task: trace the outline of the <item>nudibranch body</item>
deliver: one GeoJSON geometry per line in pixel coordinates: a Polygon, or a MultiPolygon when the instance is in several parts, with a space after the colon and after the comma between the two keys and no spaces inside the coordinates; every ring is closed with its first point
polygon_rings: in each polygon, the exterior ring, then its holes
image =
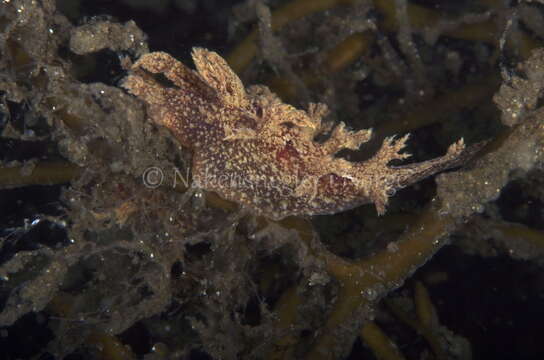
{"type": "Polygon", "coordinates": [[[349,131],[342,122],[334,127],[326,141],[318,142],[314,138],[325,129],[321,120],[327,111],[324,104],[310,104],[306,112],[284,103],[265,86],[257,85],[245,89],[240,79],[217,53],[196,47],[192,54],[197,71],[190,69],[166,53],[156,52],[144,55],[133,65],[132,72],[122,85],[148,104],[148,116],[157,124],[167,127],[182,144],[193,150],[192,178],[195,185],[209,191],[213,191],[225,199],[236,202],[260,215],[276,220],[292,215],[311,215],[336,213],[367,203],[374,203],[379,214],[383,214],[390,195],[396,190],[449,167],[459,165],[466,152],[462,139],[450,146],[446,155],[424,162],[400,166],[387,165],[393,160],[408,158],[408,154],[400,152],[404,146],[407,136],[398,139],[386,138],[378,152],[371,158],[362,162],[351,162],[334,155],[342,149],[357,149],[371,138],[371,130],[349,131]],[[172,84],[166,85],[153,74],[163,74],[172,84]]]}

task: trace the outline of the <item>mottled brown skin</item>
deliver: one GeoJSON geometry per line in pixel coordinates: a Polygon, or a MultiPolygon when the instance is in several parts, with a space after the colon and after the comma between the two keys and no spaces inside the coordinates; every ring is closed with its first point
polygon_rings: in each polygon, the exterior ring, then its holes
{"type": "Polygon", "coordinates": [[[292,215],[309,215],[337,213],[370,202],[374,203],[379,214],[383,214],[389,197],[398,189],[447,168],[460,165],[466,153],[462,139],[450,146],[445,156],[424,162],[402,166],[387,166],[391,160],[408,158],[408,154],[399,152],[404,147],[407,136],[397,139],[387,138],[373,158],[363,162],[352,162],[333,156],[339,151],[346,148],[356,150],[371,138],[372,130],[348,131],[342,122],[333,129],[328,139],[321,143],[314,141],[315,136],[324,130],[321,120],[327,111],[324,104],[311,104],[306,112],[283,103],[266,86],[252,86],[246,90],[238,77],[217,53],[196,47],[192,54],[197,71],[192,70],[165,53],[157,52],[142,56],[132,67],[132,73],[122,85],[147,103],[149,117],[156,123],[170,129],[180,142],[193,150],[192,172],[194,185],[215,192],[225,199],[236,202],[258,214],[277,220],[292,215]],[[163,74],[174,86],[166,86],[151,74],[163,74]]]}

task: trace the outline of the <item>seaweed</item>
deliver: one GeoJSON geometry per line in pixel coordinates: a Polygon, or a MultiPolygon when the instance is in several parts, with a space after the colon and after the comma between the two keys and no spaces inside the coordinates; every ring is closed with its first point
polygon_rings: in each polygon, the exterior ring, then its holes
{"type": "Polygon", "coordinates": [[[325,1],[161,2],[145,11],[129,0],[91,7],[87,2],[4,0],[0,4],[0,345],[7,359],[30,358],[262,359],[422,358],[457,359],[515,356],[520,359],[538,358],[540,325],[530,309],[541,309],[543,229],[544,109],[541,102],[544,71],[540,1],[522,1],[508,6],[503,1],[447,2],[436,7],[416,1],[325,1]],[[133,63],[151,49],[171,52],[186,60],[192,46],[204,46],[222,53],[246,84],[265,83],[291,105],[322,102],[332,110],[323,123],[324,129],[340,119],[353,129],[375,128],[367,151],[344,150],[336,156],[357,162],[372,157],[385,137],[412,131],[409,150],[419,162],[434,157],[461,136],[470,144],[485,142],[483,149],[464,165],[392,194],[387,214],[379,218],[372,206],[365,205],[337,215],[289,218],[277,221],[258,216],[212,193],[189,186],[192,152],[163,129],[149,121],[144,104],[119,86],[133,63]],[[518,347],[505,347],[508,336],[516,336],[518,347]],[[483,299],[500,288],[506,294],[483,299]],[[494,328],[493,336],[481,330],[481,325],[494,328]],[[515,304],[498,310],[503,301],[515,304]]]}

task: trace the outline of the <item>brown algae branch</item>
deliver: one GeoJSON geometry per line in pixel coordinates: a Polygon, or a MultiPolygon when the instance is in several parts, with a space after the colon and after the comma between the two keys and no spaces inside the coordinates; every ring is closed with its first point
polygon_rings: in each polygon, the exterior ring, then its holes
{"type": "MultiPolygon", "coordinates": [[[[316,257],[324,262],[327,272],[339,282],[339,293],[336,301],[310,352],[306,355],[306,359],[330,359],[332,355],[329,351],[333,349],[338,340],[336,331],[344,324],[350,323],[359,310],[372,305],[383,296],[401,285],[404,280],[408,277],[446,243],[445,239],[454,224],[454,218],[450,216],[441,216],[435,207],[429,207],[419,217],[409,231],[405,232],[393,246],[376,254],[370,258],[352,262],[343,259],[331,253],[313,238],[311,224],[300,218],[289,218],[282,221],[281,226],[297,230],[302,240],[307,243],[316,257]]],[[[280,328],[285,328],[294,321],[296,314],[296,307],[300,300],[291,288],[280,300],[277,306],[280,328]]],[[[286,336],[277,344],[280,350],[268,358],[272,359],[281,358],[280,355],[290,352],[295,344],[292,336],[286,336]]]]}
{"type": "MultiPolygon", "coordinates": [[[[295,0],[277,9],[272,12],[272,30],[279,30],[287,24],[303,17],[317,12],[324,11],[339,5],[354,5],[357,0],[295,0]]],[[[463,26],[457,27],[445,32],[449,36],[461,39],[477,41],[496,42],[495,35],[496,28],[493,19],[484,22],[463,24],[463,26]]],[[[258,31],[254,28],[246,38],[235,47],[226,59],[235,72],[239,73],[247,67],[257,53],[257,41],[258,31]]],[[[407,7],[407,13],[411,24],[414,29],[421,31],[436,24],[441,17],[439,12],[408,2],[407,7]]],[[[376,0],[373,5],[384,14],[384,30],[389,31],[396,31],[398,26],[396,18],[396,9],[395,2],[391,0],[376,0]]],[[[525,47],[533,48],[533,45],[525,47]]],[[[523,38],[525,44],[527,40],[523,38]]]]}
{"type": "Polygon", "coordinates": [[[339,291],[337,302],[329,315],[324,328],[320,332],[311,351],[307,354],[306,359],[330,359],[331,351],[338,340],[336,331],[343,324],[351,322],[354,315],[360,310],[373,304],[390,291],[401,286],[404,280],[410,276],[415,270],[421,266],[445,244],[445,240],[454,222],[454,218],[450,216],[441,216],[435,208],[428,208],[420,216],[416,223],[405,233],[401,236],[394,246],[380,252],[370,258],[351,263],[339,258],[330,253],[324,253],[320,256],[325,259],[327,271],[339,281],[339,291]]]}
{"type": "Polygon", "coordinates": [[[422,336],[427,342],[438,360],[443,360],[447,359],[445,352],[441,345],[437,331],[438,321],[435,310],[427,290],[420,282],[416,282],[414,289],[414,301],[416,309],[417,318],[406,311],[393,300],[387,299],[384,301],[389,309],[395,316],[422,336]]]}
{"type": "Polygon", "coordinates": [[[435,203],[430,206],[421,214],[416,222],[391,246],[371,257],[353,262],[347,261],[329,252],[312,237],[310,225],[301,219],[289,218],[282,221],[282,226],[297,230],[302,240],[308,244],[316,257],[324,262],[327,272],[339,282],[339,293],[336,301],[306,358],[311,359],[329,359],[331,355],[330,351],[339,340],[336,332],[341,326],[349,323],[364,308],[370,306],[392,290],[402,285],[403,281],[422,265],[445,244],[448,236],[455,228],[460,219],[468,217],[488,202],[496,199],[502,188],[509,182],[511,170],[520,169],[527,171],[544,162],[544,127],[542,123],[544,109],[529,115],[522,124],[506,131],[488,144],[470,168],[438,176],[438,193],[441,204],[435,203]]]}
{"type": "MultiPolygon", "coordinates": [[[[278,30],[290,22],[294,21],[315,12],[324,11],[338,5],[345,4],[352,4],[355,0],[297,0],[289,3],[282,7],[277,9],[272,12],[272,30],[278,30]]],[[[257,41],[258,32],[255,28],[241,43],[239,43],[227,58],[226,60],[235,72],[239,73],[244,70],[254,57],[257,51],[257,41]]]]}
{"type": "Polygon", "coordinates": [[[405,360],[405,358],[395,344],[375,322],[369,321],[363,325],[360,332],[360,336],[364,343],[371,349],[378,360],[405,360]]]}
{"type": "Polygon", "coordinates": [[[69,182],[80,174],[81,168],[73,164],[66,162],[43,162],[36,164],[25,164],[12,167],[4,166],[0,166],[0,188],[15,187],[19,187],[33,185],[55,185],[69,182]]]}

